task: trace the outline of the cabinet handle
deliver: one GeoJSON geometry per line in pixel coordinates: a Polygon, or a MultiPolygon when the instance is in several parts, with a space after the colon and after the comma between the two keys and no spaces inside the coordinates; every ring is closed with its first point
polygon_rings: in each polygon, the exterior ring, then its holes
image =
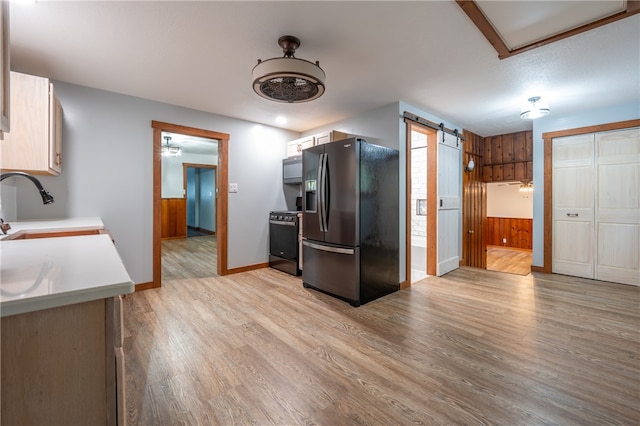
{"type": "Polygon", "coordinates": [[[569,217],[577,217],[580,215],[577,213],[567,213],[566,215],[569,217]]]}
{"type": "Polygon", "coordinates": [[[299,154],[302,150],[302,144],[297,144],[297,152],[299,152],[299,154]]]}

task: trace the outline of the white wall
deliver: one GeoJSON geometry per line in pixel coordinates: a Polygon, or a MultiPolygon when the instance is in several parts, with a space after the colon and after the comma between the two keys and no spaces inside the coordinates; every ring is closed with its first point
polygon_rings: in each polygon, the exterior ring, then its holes
{"type": "Polygon", "coordinates": [[[181,156],[162,156],[162,198],[183,198],[183,163],[216,165],[218,160],[217,155],[207,155],[183,153],[181,156]]]}
{"type": "Polygon", "coordinates": [[[520,182],[514,185],[507,182],[491,182],[487,184],[487,217],[520,218],[532,219],[533,215],[533,194],[530,192],[520,192],[520,182]]]}
{"type": "Polygon", "coordinates": [[[151,121],[156,120],[230,134],[229,149],[229,182],[238,183],[239,193],[229,194],[228,234],[229,238],[228,267],[232,268],[261,263],[268,261],[268,233],[267,218],[269,210],[285,209],[281,178],[281,160],[286,154],[286,141],[300,137],[297,133],[222,116],[56,81],[55,88],[64,109],[63,144],[63,173],[56,177],[44,176],[41,180],[46,189],[54,195],[56,202],[49,206],[43,206],[37,193],[28,193],[34,188],[30,182],[17,182],[17,219],[35,219],[100,216],[115,238],[116,245],[126,267],[134,282],[142,283],[152,281],[153,143],[151,121]]]}
{"type": "Polygon", "coordinates": [[[542,138],[543,133],[562,130],[636,119],[640,118],[640,106],[636,103],[614,106],[562,115],[554,114],[552,105],[552,111],[550,115],[533,121],[533,177],[534,187],[533,210],[533,254],[532,265],[542,267],[544,262],[544,194],[541,190],[544,180],[544,144],[542,138]]]}

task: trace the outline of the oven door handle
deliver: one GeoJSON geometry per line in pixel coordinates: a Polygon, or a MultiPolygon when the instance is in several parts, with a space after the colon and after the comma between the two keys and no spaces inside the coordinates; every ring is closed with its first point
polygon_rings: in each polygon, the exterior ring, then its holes
{"type": "Polygon", "coordinates": [[[294,222],[289,222],[274,220],[270,220],[269,223],[275,225],[280,225],[296,227],[296,223],[294,222]]]}

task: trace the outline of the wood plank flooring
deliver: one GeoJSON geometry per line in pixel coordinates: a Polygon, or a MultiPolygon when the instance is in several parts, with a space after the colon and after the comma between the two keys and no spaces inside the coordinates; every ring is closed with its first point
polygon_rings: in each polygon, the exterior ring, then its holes
{"type": "Polygon", "coordinates": [[[464,267],[441,277],[430,277],[403,290],[356,308],[334,298],[302,287],[300,279],[270,268],[222,277],[166,280],[161,288],[139,292],[125,297],[125,339],[128,421],[130,425],[177,424],[231,425],[236,424],[281,425],[402,425],[407,424],[596,425],[609,424],[636,425],[640,423],[640,288],[558,275],[535,273],[525,276],[511,275],[464,267]]]}
{"type": "Polygon", "coordinates": [[[180,239],[170,239],[161,241],[162,277],[162,281],[183,278],[194,278],[211,277],[217,275],[217,240],[216,236],[198,236],[180,239]]]}
{"type": "Polygon", "coordinates": [[[523,275],[527,275],[531,272],[532,256],[532,252],[523,250],[513,249],[503,247],[487,246],[487,270],[523,275]]]}

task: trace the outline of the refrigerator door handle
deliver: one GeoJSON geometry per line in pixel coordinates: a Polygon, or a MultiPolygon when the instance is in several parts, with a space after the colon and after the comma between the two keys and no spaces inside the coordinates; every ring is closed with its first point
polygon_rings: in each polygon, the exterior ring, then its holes
{"type": "Polygon", "coordinates": [[[326,194],[327,178],[327,164],[328,156],[326,153],[322,153],[320,161],[321,161],[320,169],[321,171],[319,189],[321,203],[319,208],[320,212],[321,227],[321,231],[326,232],[328,231],[327,222],[326,194]]]}
{"type": "Polygon", "coordinates": [[[316,192],[317,216],[318,218],[320,231],[322,232],[324,231],[323,226],[323,220],[322,216],[323,212],[322,203],[322,178],[323,174],[322,173],[322,169],[324,153],[320,155],[318,169],[317,185],[316,192]]]}
{"type": "Polygon", "coordinates": [[[353,249],[341,248],[322,245],[314,243],[304,240],[302,245],[315,249],[328,252],[342,254],[353,255],[356,251],[353,249]]]}

